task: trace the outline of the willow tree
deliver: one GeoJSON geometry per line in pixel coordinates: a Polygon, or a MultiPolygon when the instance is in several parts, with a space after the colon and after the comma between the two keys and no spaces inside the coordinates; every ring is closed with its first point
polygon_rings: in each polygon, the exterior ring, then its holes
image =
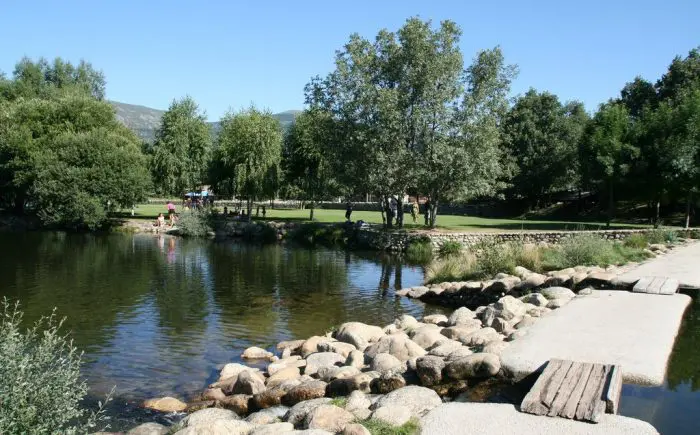
{"type": "Polygon", "coordinates": [[[283,136],[281,125],[270,111],[260,111],[253,106],[246,110],[238,112],[229,112],[221,119],[217,145],[216,159],[220,168],[216,182],[220,183],[226,179],[230,180],[233,192],[238,195],[247,199],[248,218],[250,222],[253,201],[259,198],[273,196],[278,178],[283,136]]]}

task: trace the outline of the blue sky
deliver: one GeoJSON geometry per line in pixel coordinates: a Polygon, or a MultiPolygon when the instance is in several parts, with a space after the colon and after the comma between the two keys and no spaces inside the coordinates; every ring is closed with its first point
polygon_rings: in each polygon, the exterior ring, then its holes
{"type": "Polygon", "coordinates": [[[275,112],[303,107],[303,87],[314,74],[324,75],[332,69],[334,52],[342,46],[353,31],[372,39],[380,28],[398,29],[408,17],[417,16],[437,22],[448,18],[458,23],[464,32],[460,46],[468,62],[479,49],[501,45],[508,62],[518,64],[521,72],[513,87],[513,94],[523,93],[530,87],[555,93],[563,100],[577,99],[584,102],[588,110],[595,110],[598,104],[616,95],[624,84],[638,75],[654,81],[663,73],[675,54],[685,56],[689,50],[700,45],[700,0],[633,1],[495,1],[489,2],[424,0],[420,1],[211,1],[19,1],[6,0],[0,9],[0,70],[10,73],[21,56],[53,58],[59,56],[71,61],[85,59],[106,73],[108,99],[165,109],[172,99],[188,94],[195,98],[211,120],[217,119],[229,108],[239,109],[252,103],[275,112]]]}

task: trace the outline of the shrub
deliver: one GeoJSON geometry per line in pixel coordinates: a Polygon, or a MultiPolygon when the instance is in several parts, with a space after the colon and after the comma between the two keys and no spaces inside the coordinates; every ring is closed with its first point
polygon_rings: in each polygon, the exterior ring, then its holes
{"type": "Polygon", "coordinates": [[[695,239],[700,239],[700,229],[691,229],[686,231],[686,238],[695,239]]]}
{"type": "Polygon", "coordinates": [[[450,240],[445,242],[439,247],[438,252],[440,257],[446,257],[456,255],[460,253],[463,249],[463,245],[457,241],[450,240]]]}
{"type": "Polygon", "coordinates": [[[560,246],[547,250],[544,254],[543,264],[545,268],[550,270],[574,267],[579,265],[590,266],[594,265],[603,266],[623,264],[630,261],[640,261],[648,256],[642,249],[632,246],[626,246],[622,243],[614,243],[593,235],[582,234],[565,239],[560,246]]]}
{"type": "Polygon", "coordinates": [[[4,298],[0,328],[0,434],[38,433],[86,433],[102,419],[102,404],[97,412],[89,413],[79,405],[88,391],[87,384],[80,377],[81,355],[69,340],[58,331],[64,321],[57,321],[54,313],[48,317],[43,317],[32,326],[23,331],[20,327],[23,315],[17,304],[13,306],[4,298]]]}
{"type": "Polygon", "coordinates": [[[671,243],[675,243],[678,239],[678,235],[676,231],[671,229],[663,228],[659,228],[654,230],[647,233],[648,242],[652,244],[671,243]]]}
{"type": "Polygon", "coordinates": [[[462,253],[437,260],[433,262],[426,267],[425,275],[426,283],[436,283],[450,281],[458,281],[467,280],[478,277],[479,273],[476,257],[471,252],[462,252],[462,253]]]}
{"type": "Polygon", "coordinates": [[[180,231],[180,234],[187,237],[205,237],[212,229],[209,217],[206,213],[193,211],[181,214],[177,222],[177,226],[180,231]]]}
{"type": "Polygon", "coordinates": [[[393,426],[392,424],[376,419],[371,419],[361,422],[369,431],[373,435],[411,435],[419,433],[419,423],[414,419],[412,419],[400,426],[393,426]]]}
{"type": "Polygon", "coordinates": [[[405,257],[408,262],[416,264],[428,264],[433,258],[433,251],[431,239],[419,238],[411,241],[408,246],[405,253],[405,257]]]}
{"type": "Polygon", "coordinates": [[[542,271],[542,254],[545,249],[532,244],[511,244],[510,248],[513,256],[515,265],[524,267],[531,271],[540,272],[542,271]]]}
{"type": "Polygon", "coordinates": [[[490,278],[497,274],[502,272],[507,273],[512,273],[514,268],[517,266],[514,253],[513,245],[509,243],[500,243],[490,240],[483,240],[477,244],[473,248],[478,260],[477,265],[478,271],[478,275],[483,278],[490,278]]]}
{"type": "Polygon", "coordinates": [[[648,243],[647,235],[643,234],[633,234],[625,238],[623,243],[625,247],[630,247],[643,249],[647,247],[648,243]]]}

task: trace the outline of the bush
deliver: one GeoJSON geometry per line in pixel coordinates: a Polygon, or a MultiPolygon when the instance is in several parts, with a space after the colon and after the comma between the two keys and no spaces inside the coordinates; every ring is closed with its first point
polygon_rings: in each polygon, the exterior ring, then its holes
{"type": "Polygon", "coordinates": [[[499,273],[513,273],[513,269],[517,266],[514,251],[514,245],[509,243],[500,243],[490,240],[483,240],[477,244],[473,248],[478,260],[477,266],[479,278],[490,278],[499,273]]]}
{"type": "Polygon", "coordinates": [[[425,276],[426,283],[436,283],[452,281],[461,281],[479,277],[479,271],[477,267],[477,261],[475,255],[469,252],[462,252],[462,253],[437,260],[433,262],[426,267],[425,276]]]}
{"type": "Polygon", "coordinates": [[[654,230],[647,233],[647,238],[650,244],[672,243],[676,243],[678,236],[676,230],[661,228],[659,228],[654,230]]]}
{"type": "Polygon", "coordinates": [[[440,257],[446,257],[456,255],[461,253],[463,246],[460,242],[450,240],[445,242],[439,247],[438,252],[440,257]]]}
{"type": "Polygon", "coordinates": [[[23,332],[20,327],[23,314],[16,305],[11,306],[5,298],[2,303],[3,308],[0,320],[0,434],[44,433],[86,433],[102,419],[102,404],[97,412],[89,413],[79,405],[88,391],[87,384],[80,377],[81,354],[59,330],[63,322],[56,320],[55,313],[48,317],[44,317],[23,332]]]}
{"type": "Polygon", "coordinates": [[[405,257],[408,262],[416,264],[427,264],[431,262],[433,258],[433,252],[432,243],[429,238],[418,238],[411,241],[408,246],[405,253],[405,257]]]}
{"type": "Polygon", "coordinates": [[[633,234],[624,239],[623,244],[624,246],[629,247],[644,249],[648,246],[648,240],[646,234],[633,234]]]}
{"type": "Polygon", "coordinates": [[[205,212],[192,211],[192,212],[181,213],[177,222],[177,226],[182,236],[191,237],[206,237],[212,229],[209,217],[205,212]]]}
{"type": "Polygon", "coordinates": [[[588,266],[599,266],[618,265],[633,261],[640,261],[648,256],[642,249],[632,246],[626,246],[622,243],[614,243],[593,235],[580,234],[566,239],[559,246],[545,251],[543,263],[545,268],[550,270],[574,267],[579,265],[588,266]]]}
{"type": "Polygon", "coordinates": [[[543,250],[545,249],[532,244],[511,244],[510,248],[514,259],[514,264],[517,266],[521,266],[535,272],[541,272],[543,268],[542,261],[543,250]]]}

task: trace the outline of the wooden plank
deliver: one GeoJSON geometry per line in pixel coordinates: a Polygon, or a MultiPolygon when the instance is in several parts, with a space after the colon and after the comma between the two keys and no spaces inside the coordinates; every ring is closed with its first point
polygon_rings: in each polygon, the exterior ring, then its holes
{"type": "Polygon", "coordinates": [[[654,278],[647,288],[645,293],[654,294],[659,294],[659,291],[661,287],[666,280],[666,277],[654,277],[654,278]]]}
{"type": "Polygon", "coordinates": [[[570,396],[559,415],[572,420],[575,416],[577,407],[579,403],[591,373],[596,365],[594,364],[585,364],[582,369],[575,386],[574,387],[570,396]]]}
{"type": "Polygon", "coordinates": [[[588,380],[583,394],[576,411],[575,419],[581,420],[597,422],[597,419],[594,419],[599,412],[600,405],[605,411],[605,402],[602,401],[603,391],[609,366],[601,365],[596,365],[588,380]]]}
{"type": "Polygon", "coordinates": [[[558,390],[555,398],[551,403],[549,411],[547,415],[552,417],[560,415],[563,410],[564,405],[566,404],[582,374],[584,366],[591,365],[578,362],[573,362],[561,385],[558,390]]]}
{"type": "Polygon", "coordinates": [[[566,360],[562,360],[559,367],[553,375],[549,379],[543,390],[541,397],[542,403],[548,408],[550,408],[552,403],[553,402],[560,387],[573,363],[572,361],[566,360]]]}
{"type": "Polygon", "coordinates": [[[633,292],[638,292],[645,293],[647,288],[652,281],[654,277],[648,276],[644,276],[646,277],[643,277],[635,284],[633,288],[633,292]]]}
{"type": "Polygon", "coordinates": [[[659,290],[659,294],[670,295],[675,294],[680,286],[680,282],[676,279],[672,278],[667,278],[666,280],[659,290]]]}
{"type": "Polygon", "coordinates": [[[542,395],[552,376],[552,375],[558,371],[563,361],[556,359],[551,359],[547,364],[535,383],[523,400],[520,408],[522,412],[525,412],[538,415],[542,415],[546,413],[548,409],[542,402],[542,395]]]}
{"type": "Polygon", "coordinates": [[[620,400],[622,384],[622,370],[617,365],[613,366],[609,375],[609,383],[606,389],[606,394],[605,398],[606,404],[606,413],[617,414],[620,400]]]}

